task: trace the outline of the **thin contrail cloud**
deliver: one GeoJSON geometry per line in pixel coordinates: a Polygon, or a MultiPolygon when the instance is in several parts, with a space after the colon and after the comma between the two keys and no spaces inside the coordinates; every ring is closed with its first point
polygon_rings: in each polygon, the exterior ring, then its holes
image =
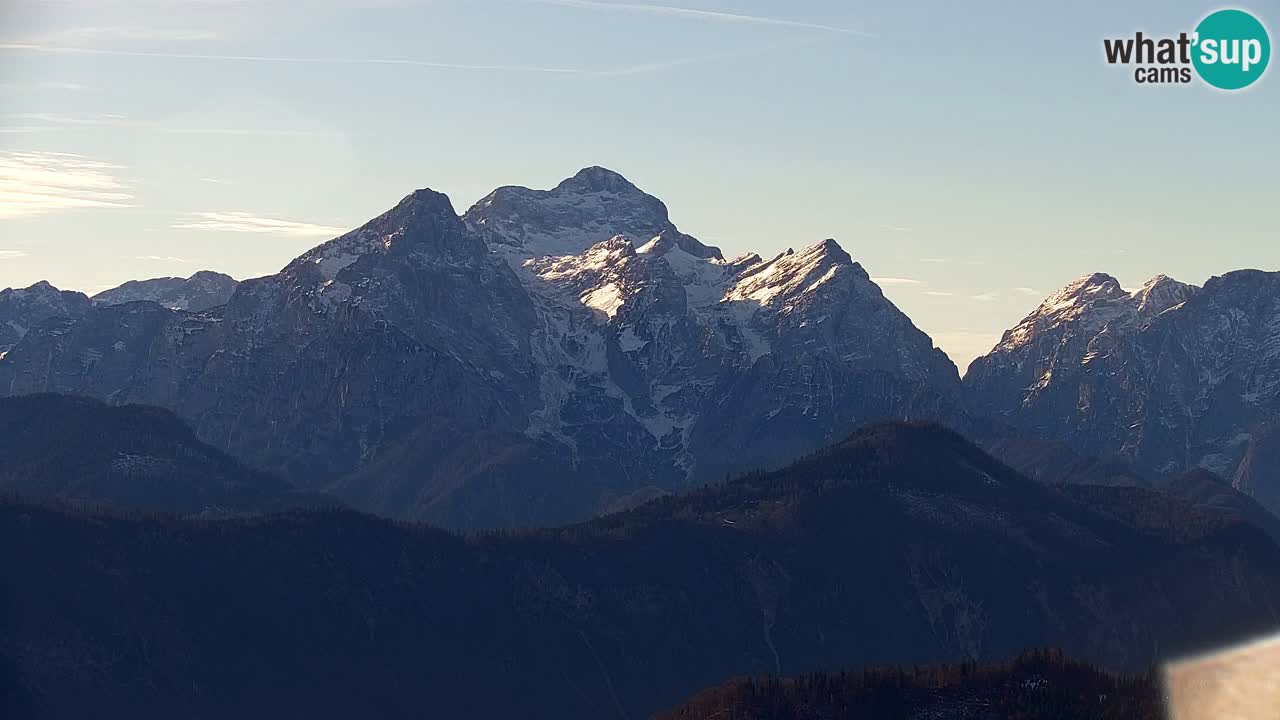
{"type": "Polygon", "coordinates": [[[319,64],[409,66],[438,69],[484,71],[502,71],[559,74],[595,74],[595,71],[573,68],[494,64],[496,65],[452,63],[396,58],[358,58],[246,55],[165,52],[159,51],[136,51],[113,49],[32,44],[26,43],[0,43],[0,50],[4,50],[167,59],[236,62],[264,62],[294,64],[319,64]]]}
{"type": "Polygon", "coordinates": [[[873,34],[850,28],[779,18],[716,11],[712,11],[647,3],[616,3],[597,0],[526,0],[538,4],[588,9],[651,14],[723,22],[774,26],[818,31],[865,37],[875,37],[873,34]]]}
{"type": "Polygon", "coordinates": [[[159,51],[134,51],[113,49],[18,43],[0,43],[0,50],[144,58],[222,62],[269,63],[317,65],[395,66],[447,70],[503,72],[604,77],[633,75],[672,69],[688,65],[715,61],[754,53],[724,53],[673,59],[613,68],[594,69],[588,68],[491,64],[467,64],[395,58],[355,58],[184,53],[159,51]]]}

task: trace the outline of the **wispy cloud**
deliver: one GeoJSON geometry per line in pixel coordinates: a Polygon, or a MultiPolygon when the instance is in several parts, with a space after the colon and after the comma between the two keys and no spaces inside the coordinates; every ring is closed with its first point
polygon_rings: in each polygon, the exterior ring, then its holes
{"type": "Polygon", "coordinates": [[[882,224],[881,228],[890,232],[905,233],[913,231],[911,227],[889,224],[882,224]]]}
{"type": "Polygon", "coordinates": [[[11,151],[0,153],[0,219],[35,216],[64,210],[88,208],[132,208],[133,195],[128,185],[117,173],[124,167],[90,159],[84,156],[64,153],[11,151]]]}
{"type": "Polygon", "coordinates": [[[603,72],[569,67],[555,67],[532,65],[453,63],[402,58],[361,58],[261,55],[244,55],[131,50],[75,46],[50,45],[35,43],[0,43],[0,50],[129,57],[245,63],[263,63],[341,65],[403,66],[452,70],[495,71],[560,74],[597,74],[603,72]]]}
{"type": "MultiPolygon", "coordinates": [[[[614,67],[595,68],[528,64],[491,64],[436,61],[407,58],[376,58],[223,54],[136,50],[23,42],[25,43],[0,43],[0,51],[16,51],[166,59],[171,60],[240,63],[268,63],[301,65],[394,66],[443,70],[485,72],[498,72],[595,77],[614,77],[657,72],[697,64],[768,52],[782,46],[765,46],[742,51],[692,56],[614,67]]],[[[212,130],[195,130],[190,132],[215,132],[212,130]]]]}
{"type": "Polygon", "coordinates": [[[532,3],[585,9],[646,14],[717,22],[760,25],[817,31],[856,36],[875,37],[869,33],[850,28],[791,19],[698,9],[647,3],[625,3],[605,2],[598,0],[527,0],[532,3]]]}
{"type": "Polygon", "coordinates": [[[907,278],[889,277],[877,277],[871,279],[877,284],[883,286],[912,286],[924,284],[919,280],[907,278]]]}
{"type": "Polygon", "coordinates": [[[54,90],[65,91],[80,91],[86,89],[86,86],[80,83],[60,81],[37,81],[35,82],[5,83],[0,83],[0,91],[54,90]]]}
{"type": "Polygon", "coordinates": [[[230,184],[230,181],[221,178],[213,177],[203,177],[198,179],[201,182],[213,184],[230,184]]]}
{"type": "Polygon", "coordinates": [[[998,331],[981,331],[963,329],[959,330],[934,332],[930,333],[938,347],[943,349],[963,373],[972,360],[989,352],[1000,340],[1002,333],[998,331]]]}
{"type": "Polygon", "coordinates": [[[981,302],[991,302],[997,300],[999,296],[994,292],[987,292],[970,296],[970,299],[981,302]]]}
{"type": "Polygon", "coordinates": [[[140,256],[134,256],[133,259],[141,261],[177,264],[190,264],[195,261],[185,258],[170,256],[146,255],[140,256]]]}
{"type": "Polygon", "coordinates": [[[246,212],[224,211],[193,213],[187,218],[172,225],[173,228],[242,233],[252,233],[274,235],[289,237],[332,237],[346,233],[345,228],[259,216],[246,212]]]}
{"type": "Polygon", "coordinates": [[[153,121],[141,120],[114,113],[88,113],[74,114],[39,112],[3,114],[0,119],[20,121],[28,124],[9,126],[0,126],[0,133],[20,133],[53,132],[72,129],[115,128],[137,129],[179,135],[267,136],[272,137],[333,137],[343,135],[338,130],[315,128],[283,128],[261,127],[236,128],[220,127],[178,127],[162,125],[153,121]]]}
{"type": "Polygon", "coordinates": [[[585,71],[585,74],[600,77],[615,77],[656,72],[694,65],[767,54],[786,49],[792,49],[811,44],[811,41],[790,41],[752,46],[746,49],[717,53],[665,59],[613,69],[585,71]]]}
{"type": "Polygon", "coordinates": [[[157,27],[134,25],[104,25],[67,28],[24,38],[25,43],[41,45],[72,45],[86,42],[117,41],[128,43],[151,41],[180,42],[194,42],[220,39],[220,33],[206,29],[174,27],[157,27]]]}
{"type": "Polygon", "coordinates": [[[25,251],[15,250],[0,250],[0,260],[13,259],[26,257],[29,255],[25,251]]]}
{"type": "Polygon", "coordinates": [[[1028,287],[1015,287],[1013,291],[1026,296],[1035,297],[1039,297],[1043,295],[1039,290],[1028,287]]]}
{"type": "Polygon", "coordinates": [[[35,122],[56,125],[90,125],[113,126],[126,126],[135,124],[123,115],[108,113],[98,113],[74,115],[55,113],[28,113],[12,113],[2,116],[8,119],[26,122],[35,122]]]}
{"type": "Polygon", "coordinates": [[[934,264],[948,264],[952,263],[970,266],[979,266],[987,264],[982,260],[975,260],[971,259],[965,260],[953,260],[948,258],[930,257],[920,258],[920,262],[934,264]]]}
{"type": "Polygon", "coordinates": [[[953,297],[954,293],[950,292],[940,291],[927,291],[922,294],[929,296],[938,297],[953,297]]]}
{"type": "Polygon", "coordinates": [[[333,137],[343,135],[339,131],[323,129],[289,128],[233,128],[199,127],[180,128],[174,127],[156,127],[158,131],[172,134],[187,135],[260,136],[289,137],[333,137]]]}

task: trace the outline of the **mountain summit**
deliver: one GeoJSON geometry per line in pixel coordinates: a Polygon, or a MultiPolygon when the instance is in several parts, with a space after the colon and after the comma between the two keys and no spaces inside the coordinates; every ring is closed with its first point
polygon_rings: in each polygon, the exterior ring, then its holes
{"type": "Polygon", "coordinates": [[[225,274],[209,271],[199,271],[187,278],[167,277],[138,281],[129,281],[120,286],[96,294],[91,299],[95,305],[113,305],[139,301],[153,301],[171,309],[197,312],[225,304],[230,298],[238,284],[235,279],[225,274]]]}
{"type": "Polygon", "coordinates": [[[40,281],[24,289],[0,289],[0,358],[23,338],[30,329],[46,320],[57,318],[77,318],[88,312],[90,305],[89,299],[81,293],[59,290],[46,281],[40,281]]]}
{"type": "Polygon", "coordinates": [[[666,205],[658,199],[645,193],[616,172],[600,167],[590,167],[565,180],[549,191],[513,186],[499,188],[468,210],[463,219],[493,246],[511,246],[530,256],[579,255],[598,241],[621,234],[641,243],[665,234],[690,255],[703,258],[721,258],[721,251],[680,232],[670,220],[666,205]]]}

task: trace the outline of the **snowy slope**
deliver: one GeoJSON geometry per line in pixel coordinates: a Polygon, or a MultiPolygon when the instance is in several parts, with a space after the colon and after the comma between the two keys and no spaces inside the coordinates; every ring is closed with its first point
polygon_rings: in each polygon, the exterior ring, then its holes
{"type": "Polygon", "coordinates": [[[238,284],[236,280],[224,274],[208,271],[200,271],[187,278],[169,277],[127,282],[118,287],[101,292],[91,298],[95,305],[110,305],[141,301],[151,301],[175,310],[201,311],[227,303],[238,284]]]}
{"type": "Polygon", "coordinates": [[[1280,409],[1280,273],[1243,270],[1212,278],[1201,289],[1158,275],[1134,293],[1125,292],[1112,277],[1099,274],[1079,279],[1054,295],[1006,335],[990,354],[974,361],[964,381],[974,405],[1039,436],[1066,442],[1080,450],[1097,456],[1121,455],[1152,471],[1171,474],[1200,466],[1221,475],[1274,510],[1280,510],[1280,439],[1276,432],[1280,409]]]}

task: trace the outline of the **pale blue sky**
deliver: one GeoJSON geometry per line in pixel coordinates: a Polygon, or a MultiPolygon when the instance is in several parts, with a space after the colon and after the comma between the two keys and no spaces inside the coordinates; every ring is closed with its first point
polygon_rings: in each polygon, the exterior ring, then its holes
{"type": "MultiPolygon", "coordinates": [[[[0,288],[42,280],[91,292],[134,278],[217,269],[242,277],[271,273],[307,248],[379,213],[415,187],[446,191],[460,212],[499,184],[548,187],[586,165],[606,165],[667,202],[679,227],[730,252],[773,253],[833,236],[883,284],[886,293],[963,366],[1053,290],[1080,274],[1106,270],[1131,287],[1160,271],[1192,283],[1241,266],[1280,270],[1279,84],[1273,68],[1254,89],[1230,95],[1198,86],[1144,87],[1102,60],[1102,39],[1146,32],[1174,35],[1220,5],[1201,2],[837,2],[829,0],[664,0],[664,5],[578,0],[0,0],[0,288]]],[[[1271,0],[1248,6],[1275,28],[1280,6],[1271,0]]]]}

